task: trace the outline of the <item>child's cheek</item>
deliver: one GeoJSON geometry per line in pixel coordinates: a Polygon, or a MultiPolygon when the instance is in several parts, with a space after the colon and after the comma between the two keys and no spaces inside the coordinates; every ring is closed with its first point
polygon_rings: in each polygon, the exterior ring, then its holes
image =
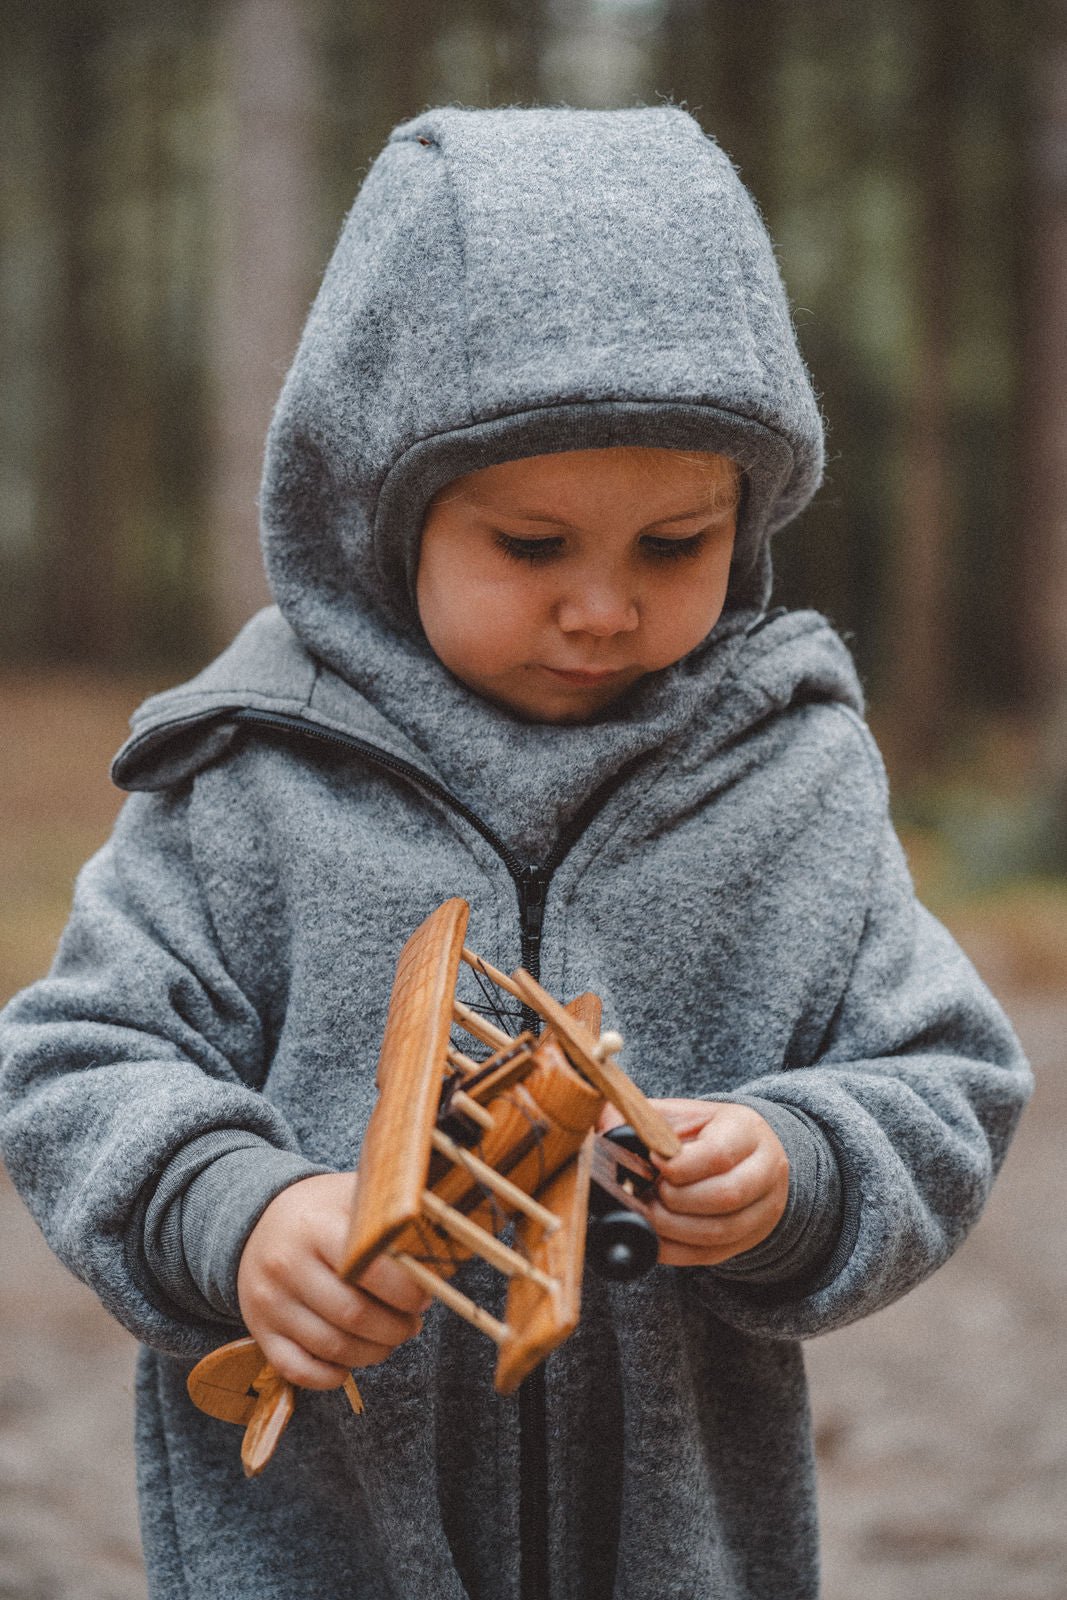
{"type": "Polygon", "coordinates": [[[728,560],[687,579],[682,574],[658,609],[656,634],[653,647],[661,665],[667,665],[687,654],[703,641],[715,626],[721,616],[728,586],[729,566],[728,560]]]}

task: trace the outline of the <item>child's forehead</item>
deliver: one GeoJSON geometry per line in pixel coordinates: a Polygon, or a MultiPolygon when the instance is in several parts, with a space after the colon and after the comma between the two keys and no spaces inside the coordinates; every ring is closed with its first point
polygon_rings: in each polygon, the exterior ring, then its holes
{"type": "Polygon", "coordinates": [[[537,495],[568,496],[623,494],[642,488],[703,498],[736,497],[741,472],[735,461],[718,453],[637,446],[618,446],[521,457],[472,471],[444,485],[433,497],[433,505],[459,500],[478,505],[496,505],[537,495]]]}

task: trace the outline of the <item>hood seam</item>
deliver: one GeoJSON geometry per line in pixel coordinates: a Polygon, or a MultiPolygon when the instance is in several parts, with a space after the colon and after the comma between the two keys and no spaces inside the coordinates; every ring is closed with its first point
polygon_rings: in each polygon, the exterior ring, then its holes
{"type": "Polygon", "coordinates": [[[459,203],[448,158],[442,145],[438,142],[436,147],[439,152],[442,166],[443,184],[448,193],[450,210],[462,267],[462,278],[461,283],[463,340],[462,344],[468,417],[474,420],[473,383],[470,348],[471,332],[468,255],[466,238],[461,224],[459,203]]]}
{"type": "MultiPolygon", "coordinates": [[[[461,302],[460,320],[462,329],[461,343],[466,392],[467,426],[476,426],[473,401],[473,383],[470,348],[471,332],[468,255],[465,236],[460,220],[459,202],[446,153],[440,139],[436,137],[431,148],[436,154],[441,166],[442,187],[447,194],[449,209],[462,269],[459,287],[461,302]]],[[[375,494],[371,536],[373,560],[380,581],[388,586],[389,576],[384,566],[378,533],[378,520],[382,489],[397,464],[419,440],[415,440],[406,446],[388,467],[381,479],[375,494]]],[[[416,600],[413,592],[411,602],[416,622],[421,626],[416,600]]],[[[418,138],[413,135],[409,142],[419,144],[418,138]]],[[[432,438],[437,434],[431,433],[423,437],[432,438]]],[[[418,537],[421,545],[421,525],[418,537]]]]}
{"type": "MultiPolygon", "coordinates": [[[[620,394],[592,399],[580,398],[558,399],[475,416],[472,403],[467,406],[471,414],[469,422],[447,430],[449,435],[486,425],[572,407],[647,406],[662,410],[675,408],[709,412],[726,419],[735,419],[763,429],[783,445],[788,452],[791,477],[796,464],[796,450],[793,442],[783,430],[761,416],[719,403],[685,398],[652,397],[620,394]]],[[[376,503],[376,512],[382,489],[397,467],[411,451],[424,444],[441,438],[442,430],[436,429],[408,440],[390,463],[380,481],[376,503]]],[[[470,403],[470,380],[468,375],[468,399],[470,403]]],[[[469,354],[465,349],[465,358],[469,365],[469,354]]]]}

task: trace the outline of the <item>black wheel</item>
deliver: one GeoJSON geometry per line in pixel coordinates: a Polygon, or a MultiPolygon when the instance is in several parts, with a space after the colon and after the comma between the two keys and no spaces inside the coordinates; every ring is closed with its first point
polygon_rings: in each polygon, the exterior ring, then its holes
{"type": "Polygon", "coordinates": [[[601,1276],[612,1281],[629,1282],[643,1275],[655,1264],[658,1254],[658,1238],[653,1228],[639,1213],[621,1208],[590,1219],[587,1236],[587,1259],[591,1268],[601,1276]]]}

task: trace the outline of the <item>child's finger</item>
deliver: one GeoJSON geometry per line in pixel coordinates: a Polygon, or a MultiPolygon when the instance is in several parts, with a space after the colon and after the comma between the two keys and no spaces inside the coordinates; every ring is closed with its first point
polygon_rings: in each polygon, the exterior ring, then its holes
{"type": "Polygon", "coordinates": [[[315,1358],[298,1343],[282,1335],[262,1335],[258,1341],[265,1357],[276,1372],[288,1382],[301,1387],[318,1390],[338,1389],[348,1377],[350,1369],[315,1358]]]}
{"type": "Polygon", "coordinates": [[[740,1211],[717,1217],[678,1215],[657,1204],[650,1209],[649,1218],[662,1242],[690,1247],[701,1252],[705,1261],[722,1260],[755,1246],[771,1233],[782,1213],[782,1207],[776,1195],[766,1195],[740,1211]]]}
{"type": "Polygon", "coordinates": [[[692,1182],[676,1184],[662,1176],[657,1186],[657,1196],[664,1206],[673,1213],[709,1216],[720,1216],[738,1212],[757,1201],[772,1188],[782,1176],[788,1182],[788,1172],[781,1173],[772,1151],[760,1148],[721,1174],[700,1178],[692,1182]]]}
{"type": "Polygon", "coordinates": [[[419,1312],[400,1311],[378,1299],[365,1285],[351,1286],[323,1267],[321,1272],[309,1277],[301,1298],[307,1307],[329,1324],[351,1334],[393,1347],[418,1334],[423,1323],[419,1312]]]}
{"type": "MultiPolygon", "coordinates": [[[[669,1160],[653,1159],[663,1178],[677,1187],[729,1171],[750,1156],[760,1141],[759,1119],[753,1115],[753,1120],[725,1115],[710,1117],[696,1134],[683,1142],[681,1151],[669,1160]]],[[[723,1112],[732,1112],[740,1108],[723,1107],[723,1112]]]]}
{"type": "Polygon", "coordinates": [[[430,1307],[432,1298],[403,1266],[382,1254],[359,1277],[359,1286],[365,1288],[384,1304],[403,1312],[420,1314],[430,1307]]]}
{"type": "Polygon", "coordinates": [[[350,1333],[329,1323],[305,1306],[296,1306],[288,1309],[277,1330],[280,1335],[295,1344],[314,1360],[346,1370],[378,1364],[388,1358],[396,1347],[395,1343],[350,1333]]]}
{"type": "Polygon", "coordinates": [[[698,1133],[709,1120],[724,1110],[727,1103],[716,1101],[703,1101],[677,1098],[662,1097],[652,1100],[654,1105],[666,1119],[680,1138],[689,1139],[698,1133]]]}

